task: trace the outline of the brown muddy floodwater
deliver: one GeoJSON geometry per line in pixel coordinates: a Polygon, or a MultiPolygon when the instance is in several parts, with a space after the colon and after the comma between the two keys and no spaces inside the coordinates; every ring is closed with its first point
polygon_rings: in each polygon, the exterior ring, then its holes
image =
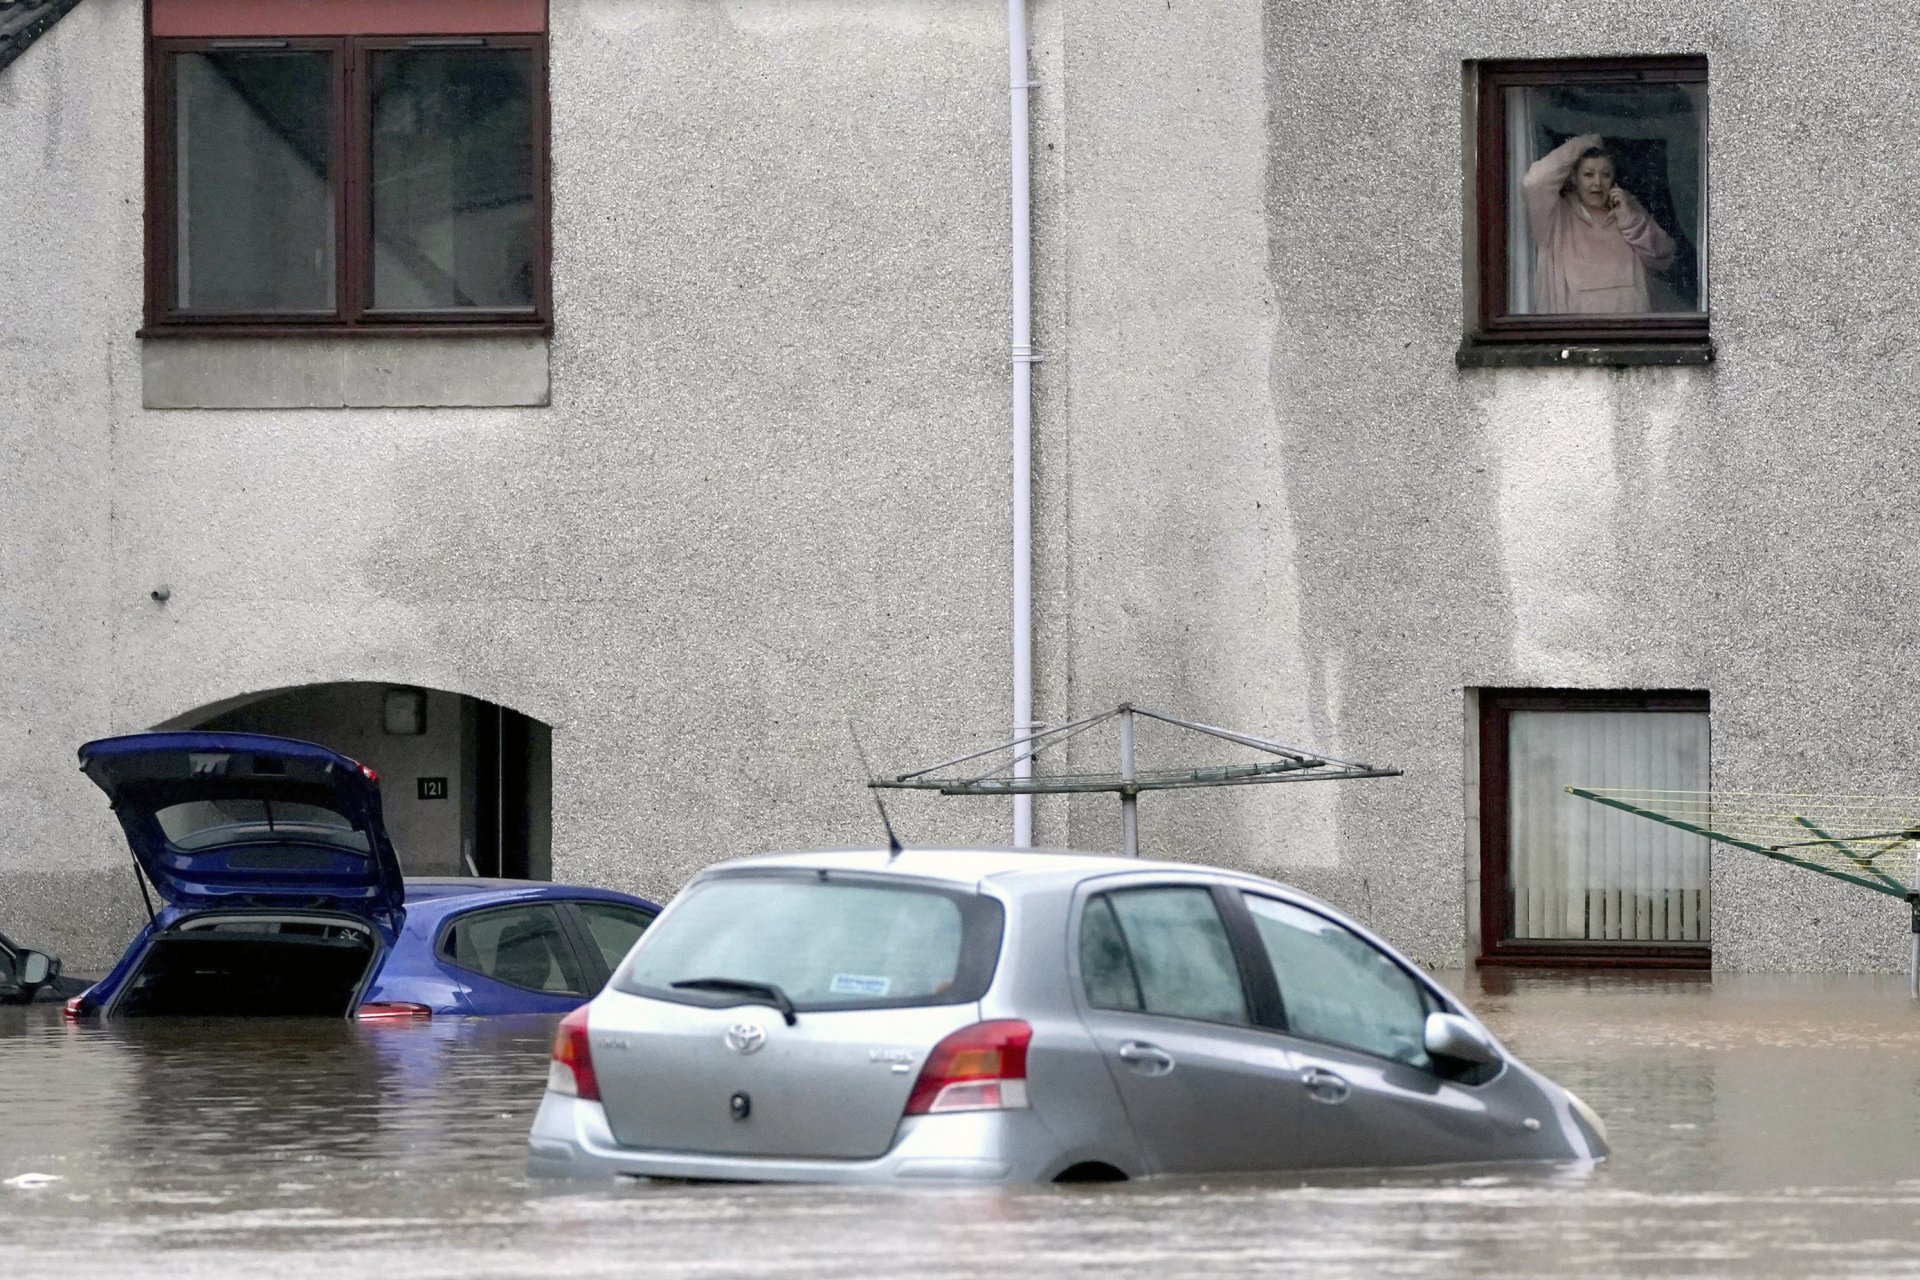
{"type": "Polygon", "coordinates": [[[0,1012],[0,1276],[447,1277],[563,1275],[968,1277],[1037,1275],[1405,1277],[1581,1275],[1920,1276],[1920,1013],[1898,977],[1450,976],[1513,1049],[1587,1098],[1610,1124],[1617,1154],[1599,1169],[1510,1169],[1279,1179],[1221,1179],[1015,1190],[849,1191],[815,1188],[540,1183],[524,1177],[521,1144],[544,1079],[547,1020],[446,1020],[422,1026],[200,1022],[69,1028],[52,1005],[0,1012]],[[19,1184],[28,1173],[58,1176],[36,1187],[19,1184]]]}

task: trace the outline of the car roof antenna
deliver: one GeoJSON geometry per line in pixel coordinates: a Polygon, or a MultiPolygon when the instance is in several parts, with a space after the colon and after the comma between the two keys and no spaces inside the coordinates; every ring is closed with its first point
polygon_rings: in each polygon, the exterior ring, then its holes
{"type": "Polygon", "coordinates": [[[871,766],[853,719],[849,717],[848,724],[849,732],[860,762],[863,778],[867,779],[867,786],[875,804],[888,839],[888,864],[904,852],[904,847],[895,832],[878,791],[873,787],[871,766]]]}

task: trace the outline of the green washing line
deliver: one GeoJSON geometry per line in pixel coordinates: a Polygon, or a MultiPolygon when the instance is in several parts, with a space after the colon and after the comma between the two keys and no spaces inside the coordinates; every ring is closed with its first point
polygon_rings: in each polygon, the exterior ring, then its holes
{"type": "Polygon", "coordinates": [[[1795,814],[1793,820],[1817,837],[1819,842],[1829,844],[1867,875],[1897,891],[1903,898],[1907,891],[1906,887],[1875,864],[1875,859],[1903,841],[1897,840],[1872,853],[1862,854],[1856,851],[1848,841],[1833,836],[1804,817],[1795,814]]]}
{"type": "Polygon", "coordinates": [[[1904,900],[1908,898],[1908,888],[1873,864],[1872,860],[1902,841],[1897,840],[1870,855],[1860,855],[1844,843],[1824,833],[1804,819],[1795,819],[1819,838],[1819,842],[1831,844],[1866,874],[1856,875],[1788,854],[1776,849],[1743,840],[1650,810],[1639,807],[1577,787],[1567,787],[1567,791],[1574,795],[1762,856],[1904,900]]]}

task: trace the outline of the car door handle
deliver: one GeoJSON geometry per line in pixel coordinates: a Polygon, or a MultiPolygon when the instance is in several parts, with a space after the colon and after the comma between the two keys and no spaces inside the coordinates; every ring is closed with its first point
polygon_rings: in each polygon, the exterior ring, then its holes
{"type": "Polygon", "coordinates": [[[1157,1046],[1144,1042],[1128,1041],[1121,1044],[1118,1050],[1118,1057],[1145,1075],[1165,1075],[1173,1070],[1175,1063],[1172,1056],[1157,1046]]]}
{"type": "Polygon", "coordinates": [[[1316,1067],[1309,1067],[1301,1071],[1301,1081],[1311,1097],[1317,1101],[1328,1104],[1337,1104],[1345,1102],[1351,1094],[1351,1087],[1345,1079],[1335,1073],[1316,1067]]]}

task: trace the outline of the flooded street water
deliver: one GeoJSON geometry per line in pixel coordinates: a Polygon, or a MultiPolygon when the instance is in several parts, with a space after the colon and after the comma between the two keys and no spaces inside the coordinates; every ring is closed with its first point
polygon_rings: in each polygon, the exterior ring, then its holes
{"type": "Polygon", "coordinates": [[[1900,978],[1855,976],[1579,977],[1446,974],[1516,1052],[1581,1094],[1609,1121],[1616,1157],[1598,1169],[1507,1169],[997,1190],[890,1191],[533,1182],[522,1173],[524,1135],[546,1074],[547,1020],[442,1020],[422,1026],[205,1021],[66,1027],[54,1006],[0,1009],[0,1271],[5,1276],[411,1276],[912,1276],[1059,1275],[1433,1277],[1515,1275],[1920,1276],[1920,1014],[1900,978]],[[30,1172],[59,1179],[20,1186],[30,1172]]]}

